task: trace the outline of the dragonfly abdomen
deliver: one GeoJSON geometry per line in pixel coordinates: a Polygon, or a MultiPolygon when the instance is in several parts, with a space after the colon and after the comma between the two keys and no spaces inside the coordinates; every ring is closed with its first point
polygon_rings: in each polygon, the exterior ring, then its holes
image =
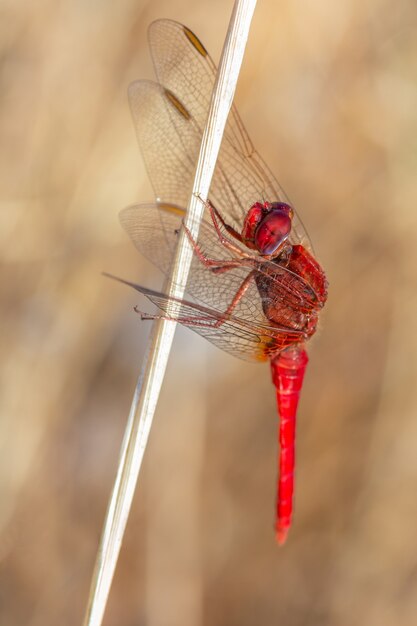
{"type": "Polygon", "coordinates": [[[272,379],[276,388],[279,417],[279,444],[280,448],[279,463],[279,474],[277,492],[277,503],[275,527],[277,540],[280,545],[284,543],[291,524],[294,483],[295,451],[296,414],[305,371],[308,361],[307,352],[302,348],[289,348],[271,360],[272,379]]]}

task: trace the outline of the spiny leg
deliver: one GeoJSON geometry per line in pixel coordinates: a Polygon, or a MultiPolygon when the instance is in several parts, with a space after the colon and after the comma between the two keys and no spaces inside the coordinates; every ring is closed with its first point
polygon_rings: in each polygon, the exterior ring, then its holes
{"type": "Polygon", "coordinates": [[[134,311],[139,314],[142,321],[148,321],[163,320],[177,322],[183,324],[187,326],[204,327],[213,327],[213,324],[208,322],[209,318],[204,316],[200,317],[196,316],[172,317],[166,314],[158,315],[145,313],[135,306],[134,311]]]}
{"type": "Polygon", "coordinates": [[[241,284],[239,288],[235,294],[231,302],[223,315],[223,320],[216,323],[216,327],[220,326],[223,321],[230,318],[234,310],[241,300],[249,288],[250,282],[256,273],[253,269],[246,277],[241,284]]]}
{"type": "Polygon", "coordinates": [[[229,270],[240,266],[255,267],[259,264],[259,259],[251,254],[247,254],[222,234],[217,219],[219,219],[225,228],[240,241],[242,241],[241,236],[233,228],[226,224],[218,211],[210,201],[206,201],[200,196],[198,196],[200,200],[205,206],[209,208],[214,228],[221,244],[228,250],[237,254],[239,258],[233,258],[229,260],[219,259],[214,259],[209,257],[203,252],[199,243],[195,240],[190,231],[183,221],[183,227],[195,254],[200,261],[214,273],[219,274],[223,273],[229,270]]]}
{"type": "Polygon", "coordinates": [[[195,241],[190,231],[187,226],[183,223],[184,230],[189,240],[194,252],[199,260],[203,263],[204,266],[209,268],[215,273],[222,273],[224,272],[242,265],[242,258],[226,260],[222,259],[213,259],[204,254],[199,243],[195,241]]]}
{"type": "Polygon", "coordinates": [[[172,317],[168,315],[157,315],[145,313],[141,311],[135,305],[134,309],[140,316],[142,320],[150,320],[163,319],[169,321],[175,321],[190,326],[210,328],[220,328],[225,321],[229,320],[234,310],[245,294],[250,285],[250,281],[256,273],[253,269],[242,282],[239,288],[235,294],[231,302],[224,313],[219,314],[218,319],[207,317],[209,316],[184,316],[172,317]]]}
{"type": "Polygon", "coordinates": [[[219,212],[210,200],[204,200],[201,196],[197,196],[200,200],[209,211],[215,230],[220,242],[224,247],[237,254],[238,256],[243,257],[249,256],[244,252],[229,239],[225,237],[220,228],[219,223],[220,222],[227,232],[233,237],[241,243],[244,243],[241,235],[232,227],[226,223],[219,212]]]}
{"type": "Polygon", "coordinates": [[[233,251],[242,256],[246,256],[245,253],[228,238],[223,234],[220,228],[219,223],[220,222],[227,232],[241,243],[244,243],[241,235],[232,227],[226,223],[221,215],[211,202],[208,201],[208,204],[211,218],[217,235],[221,244],[228,249],[233,251]]]}

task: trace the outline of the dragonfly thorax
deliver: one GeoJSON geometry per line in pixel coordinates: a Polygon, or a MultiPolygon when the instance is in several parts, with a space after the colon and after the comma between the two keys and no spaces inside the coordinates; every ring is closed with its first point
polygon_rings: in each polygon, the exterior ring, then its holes
{"type": "Polygon", "coordinates": [[[242,238],[244,242],[249,248],[257,250],[262,256],[275,257],[281,253],[282,246],[287,239],[291,231],[293,210],[288,204],[280,202],[267,203],[258,203],[253,204],[249,210],[245,218],[242,231],[242,238]]]}

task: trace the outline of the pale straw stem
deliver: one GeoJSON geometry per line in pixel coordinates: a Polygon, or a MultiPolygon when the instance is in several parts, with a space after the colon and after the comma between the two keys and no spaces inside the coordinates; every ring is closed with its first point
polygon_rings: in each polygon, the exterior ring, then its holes
{"type": "MultiPolygon", "coordinates": [[[[138,477],[165,371],[175,331],[176,322],[161,320],[154,325],[143,370],[137,383],[122,445],[117,474],[109,503],[93,575],[84,626],[100,626],[102,621],[138,477]]],[[[195,240],[198,236],[199,227],[204,211],[204,205],[198,197],[207,198],[225,126],[232,102],[246,44],[256,0],[237,0],[234,6],[213,92],[206,126],[203,135],[193,188],[186,217],[186,223],[195,240]]],[[[178,299],[183,297],[193,254],[192,248],[182,228],[167,292],[178,299]]]]}

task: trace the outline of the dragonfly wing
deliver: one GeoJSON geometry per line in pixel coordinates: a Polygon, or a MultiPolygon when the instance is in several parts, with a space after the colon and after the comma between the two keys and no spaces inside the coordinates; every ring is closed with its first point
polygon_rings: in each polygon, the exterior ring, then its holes
{"type": "Polygon", "coordinates": [[[178,233],[182,225],[182,220],[185,215],[185,209],[172,204],[162,203],[147,203],[127,207],[120,212],[119,217],[121,224],[138,250],[168,277],[178,241],[178,233]]]}
{"type": "Polygon", "coordinates": [[[200,141],[200,136],[195,126],[173,94],[154,82],[141,80],[130,84],[128,93],[130,105],[138,141],[145,163],[147,171],[157,199],[183,206],[187,206],[191,190],[200,141]]]}
{"type": "MultiPolygon", "coordinates": [[[[150,25],[148,33],[150,48],[158,80],[163,86],[176,96],[190,116],[200,138],[205,124],[216,75],[216,66],[201,42],[188,28],[177,22],[169,20],[157,20],[150,25]]],[[[227,220],[235,226],[241,226],[247,211],[254,202],[263,201],[288,201],[287,197],[270,170],[255,149],[234,106],[229,116],[210,193],[210,198],[227,220]]],[[[294,215],[291,239],[295,243],[303,243],[304,246],[311,247],[309,239],[300,219],[294,215]]]]}
{"type": "Polygon", "coordinates": [[[246,360],[259,362],[267,359],[303,337],[301,332],[284,328],[250,324],[236,316],[232,316],[226,319],[221,311],[200,305],[191,301],[176,299],[134,283],[106,274],[106,275],[132,287],[145,296],[154,304],[163,311],[167,318],[176,321],[193,330],[221,349],[233,355],[246,360]]]}

